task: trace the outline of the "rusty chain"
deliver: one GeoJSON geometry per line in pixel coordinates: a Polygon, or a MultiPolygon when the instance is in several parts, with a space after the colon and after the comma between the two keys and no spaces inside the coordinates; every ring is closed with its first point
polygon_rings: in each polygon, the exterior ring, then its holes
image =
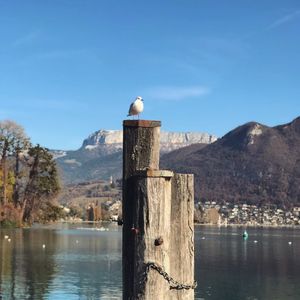
{"type": "Polygon", "coordinates": [[[193,284],[189,285],[180,283],[172,278],[166,271],[164,271],[163,267],[162,267],[157,264],[153,262],[149,262],[146,264],[146,271],[145,275],[147,275],[150,270],[151,269],[155,270],[169,283],[170,287],[170,289],[182,290],[184,289],[188,290],[189,289],[194,289],[197,287],[197,283],[195,280],[193,284]]]}

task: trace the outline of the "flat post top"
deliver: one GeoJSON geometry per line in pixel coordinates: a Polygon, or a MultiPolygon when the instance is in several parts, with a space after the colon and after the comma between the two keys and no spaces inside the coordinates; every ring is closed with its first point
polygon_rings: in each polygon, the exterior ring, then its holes
{"type": "Polygon", "coordinates": [[[137,170],[134,174],[135,176],[144,177],[153,177],[153,178],[157,177],[162,178],[162,177],[166,178],[170,178],[174,176],[174,173],[172,171],[166,170],[155,170],[149,169],[147,170],[137,170]]]}
{"type": "Polygon", "coordinates": [[[149,120],[124,120],[123,122],[123,126],[126,127],[141,127],[148,128],[161,127],[161,121],[149,120]]]}

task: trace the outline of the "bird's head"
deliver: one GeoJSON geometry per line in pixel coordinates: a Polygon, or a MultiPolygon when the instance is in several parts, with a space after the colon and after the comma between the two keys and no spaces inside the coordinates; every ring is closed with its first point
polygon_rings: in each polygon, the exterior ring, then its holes
{"type": "Polygon", "coordinates": [[[136,100],[144,101],[142,97],[141,96],[137,96],[136,100]]]}

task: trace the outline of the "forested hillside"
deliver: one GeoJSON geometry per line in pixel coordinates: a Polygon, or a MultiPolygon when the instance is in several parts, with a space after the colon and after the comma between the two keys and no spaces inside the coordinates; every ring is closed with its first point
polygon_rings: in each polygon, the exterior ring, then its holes
{"type": "Polygon", "coordinates": [[[267,203],[273,203],[283,207],[300,206],[300,117],[290,123],[274,127],[270,127],[254,122],[247,123],[233,130],[217,141],[204,147],[200,145],[195,145],[172,152],[164,155],[161,161],[162,167],[172,169],[178,172],[195,174],[195,200],[237,203],[246,203],[259,205],[267,203]]]}

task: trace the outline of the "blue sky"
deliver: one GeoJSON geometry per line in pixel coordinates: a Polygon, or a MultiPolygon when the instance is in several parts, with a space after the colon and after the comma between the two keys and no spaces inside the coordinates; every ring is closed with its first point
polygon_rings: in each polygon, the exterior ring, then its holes
{"type": "Polygon", "coordinates": [[[172,131],[202,131],[221,136],[237,126],[250,121],[255,121],[271,126],[286,123],[300,115],[300,0],[230,0],[226,1],[214,0],[117,1],[113,0],[0,0],[0,120],[11,119],[23,126],[33,142],[54,149],[77,149],[89,134],[100,129],[121,129],[131,101],[139,94],[145,99],[145,109],[142,119],[162,120],[162,129],[172,131]]]}

